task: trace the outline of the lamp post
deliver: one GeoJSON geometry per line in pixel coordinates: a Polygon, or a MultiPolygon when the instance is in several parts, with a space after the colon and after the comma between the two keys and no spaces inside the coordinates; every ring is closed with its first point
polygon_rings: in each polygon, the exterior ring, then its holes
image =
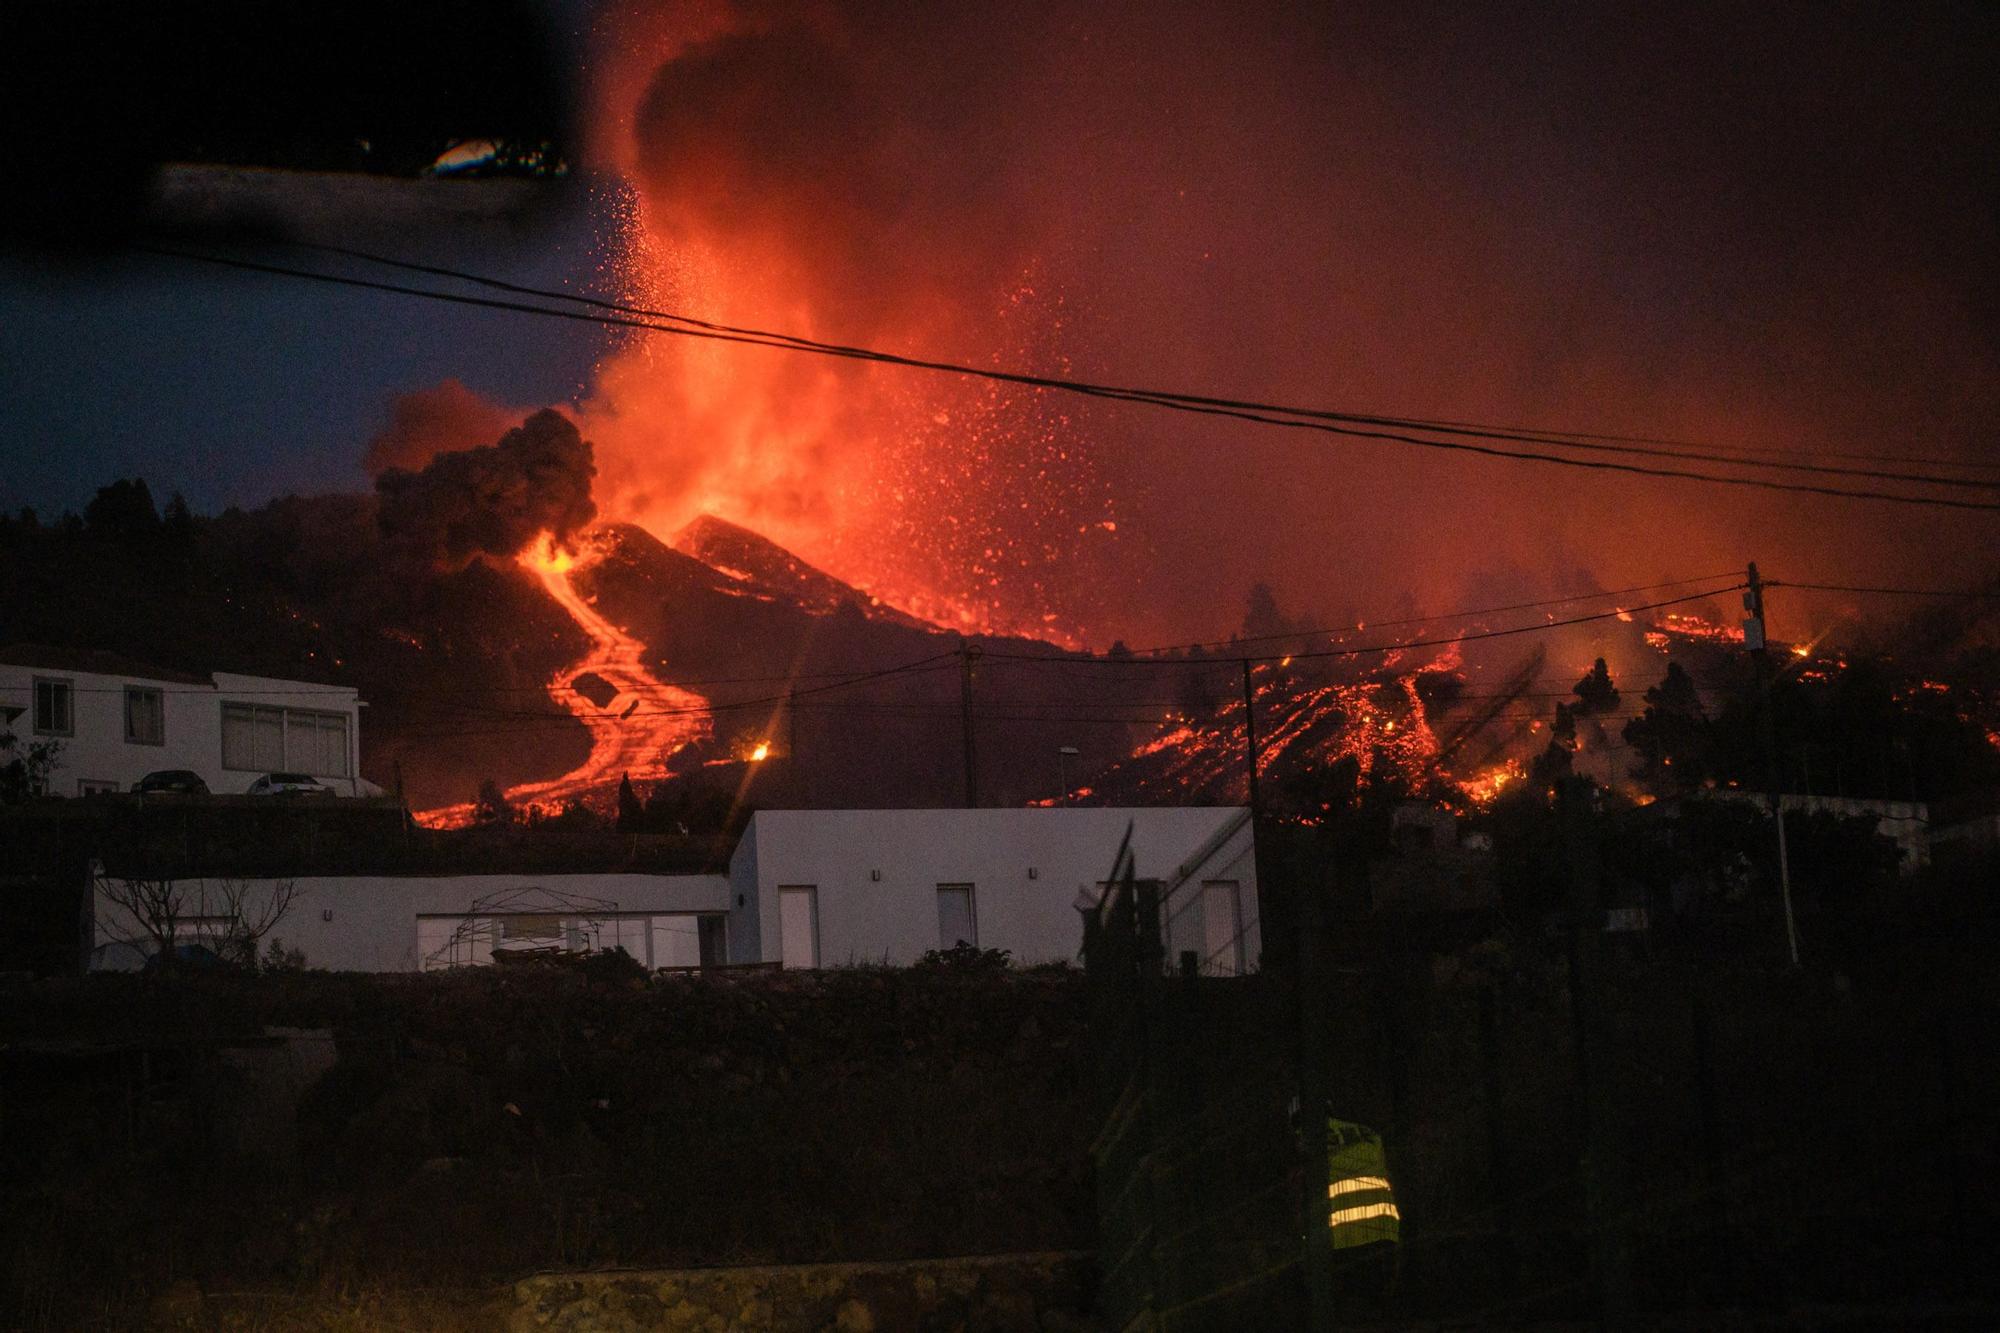
{"type": "Polygon", "coordinates": [[[1057,749],[1060,784],[1062,789],[1061,804],[1066,808],[1070,803],[1070,784],[1068,776],[1068,761],[1081,753],[1077,747],[1065,744],[1057,749]]]}

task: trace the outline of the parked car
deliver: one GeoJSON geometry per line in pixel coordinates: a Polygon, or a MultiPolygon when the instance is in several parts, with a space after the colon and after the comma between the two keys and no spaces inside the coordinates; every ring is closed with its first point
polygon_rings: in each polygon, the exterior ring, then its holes
{"type": "Polygon", "coordinates": [[[132,789],[134,793],[142,795],[167,794],[205,796],[210,794],[209,787],[199,774],[189,770],[161,770],[147,774],[135,783],[132,789]]]}
{"type": "MultiPolygon", "coordinates": [[[[204,942],[178,942],[172,946],[172,966],[176,968],[208,971],[232,969],[236,966],[204,942]]],[[[168,960],[158,951],[146,957],[141,970],[154,973],[168,965],[168,960]]]]}
{"type": "Polygon", "coordinates": [[[333,789],[307,774],[287,772],[271,772],[263,775],[254,780],[247,789],[247,794],[254,796],[281,796],[304,795],[332,797],[336,794],[333,789]]]}

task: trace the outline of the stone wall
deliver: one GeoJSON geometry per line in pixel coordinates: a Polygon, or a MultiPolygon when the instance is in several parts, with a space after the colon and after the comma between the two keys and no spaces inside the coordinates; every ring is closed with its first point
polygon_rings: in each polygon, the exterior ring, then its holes
{"type": "Polygon", "coordinates": [[[778,1333],[937,1331],[1087,1330],[1096,1327],[1085,1316],[1089,1256],[1076,1253],[1043,1253],[875,1263],[779,1265],[681,1270],[628,1270],[540,1275],[515,1283],[509,1333],[638,1333],[731,1333],[735,1330],[772,1330],[778,1333]]]}

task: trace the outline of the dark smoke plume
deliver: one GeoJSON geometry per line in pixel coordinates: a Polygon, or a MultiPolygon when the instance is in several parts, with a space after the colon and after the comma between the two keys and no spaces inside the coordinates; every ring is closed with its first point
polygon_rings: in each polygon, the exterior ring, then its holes
{"type": "Polygon", "coordinates": [[[390,405],[390,423],[369,441],[362,465],[373,478],[390,469],[419,470],[442,454],[474,448],[497,438],[527,412],[506,407],[484,398],[456,378],[448,378],[432,387],[397,395],[390,405]]]}
{"type": "Polygon", "coordinates": [[[440,454],[417,472],[391,467],[377,478],[378,520],[383,534],[393,543],[441,568],[459,567],[478,556],[513,557],[546,532],[563,544],[596,517],[591,488],[595,472],[592,444],[582,438],[574,424],[558,412],[544,408],[491,445],[440,454]]]}

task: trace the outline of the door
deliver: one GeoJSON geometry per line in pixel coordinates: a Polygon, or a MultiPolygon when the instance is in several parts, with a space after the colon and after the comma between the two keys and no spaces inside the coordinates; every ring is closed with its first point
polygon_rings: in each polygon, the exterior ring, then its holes
{"type": "Polygon", "coordinates": [[[705,968],[722,966],[727,963],[727,918],[720,915],[704,915],[697,918],[699,965],[705,968]]]}
{"type": "Polygon", "coordinates": [[[1204,960],[1201,972],[1210,975],[1237,975],[1243,971],[1242,925],[1239,887],[1236,881],[1210,881],[1204,883],[1202,892],[1204,939],[1204,960]]]}
{"type": "Polygon", "coordinates": [[[816,886],[780,886],[781,959],[784,968],[812,969],[819,967],[819,929],[816,886]]]}

